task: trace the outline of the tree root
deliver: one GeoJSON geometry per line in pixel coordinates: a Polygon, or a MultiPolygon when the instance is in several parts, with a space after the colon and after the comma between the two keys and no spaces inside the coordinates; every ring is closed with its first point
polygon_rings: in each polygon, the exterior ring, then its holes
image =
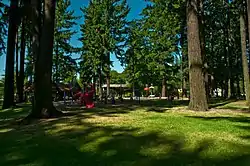
{"type": "Polygon", "coordinates": [[[32,110],[28,116],[27,116],[23,119],[18,122],[19,125],[27,125],[32,123],[33,121],[41,119],[45,119],[56,118],[64,116],[64,113],[58,110],[53,106],[49,108],[42,108],[41,111],[36,111],[32,110]]]}

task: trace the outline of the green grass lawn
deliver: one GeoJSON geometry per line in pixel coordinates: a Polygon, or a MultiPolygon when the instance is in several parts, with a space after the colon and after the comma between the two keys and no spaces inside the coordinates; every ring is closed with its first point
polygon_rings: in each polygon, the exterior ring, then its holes
{"type": "Polygon", "coordinates": [[[250,114],[246,111],[245,102],[224,103],[208,112],[191,112],[186,109],[186,103],[179,103],[175,102],[170,105],[163,101],[157,102],[146,102],[140,106],[134,106],[130,105],[113,107],[101,107],[90,110],[71,109],[67,109],[69,113],[64,117],[56,119],[45,120],[41,120],[28,125],[18,126],[11,123],[13,118],[25,116],[29,110],[29,105],[22,108],[11,110],[4,110],[0,111],[0,165],[3,166],[69,166],[125,165],[146,166],[157,165],[161,166],[170,165],[193,165],[197,166],[204,165],[229,165],[246,166],[250,164],[250,114]],[[149,105],[154,103],[154,107],[149,105]]]}

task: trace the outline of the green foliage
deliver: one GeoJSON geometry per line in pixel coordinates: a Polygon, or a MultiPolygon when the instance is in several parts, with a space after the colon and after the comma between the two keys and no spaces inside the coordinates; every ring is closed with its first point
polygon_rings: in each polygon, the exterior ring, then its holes
{"type": "Polygon", "coordinates": [[[241,53],[240,32],[239,13],[239,9],[242,9],[244,7],[240,7],[240,1],[233,1],[232,3],[225,1],[219,1],[213,0],[211,1],[205,1],[204,5],[205,25],[206,56],[207,58],[209,69],[209,73],[213,75],[216,83],[216,86],[225,89],[228,83],[229,78],[234,82],[242,76],[241,53]]]}
{"type": "MultiPolygon", "coordinates": [[[[179,71],[180,65],[180,59],[177,46],[179,39],[178,35],[177,35],[180,31],[180,17],[181,15],[179,11],[181,9],[180,5],[180,1],[173,2],[162,0],[156,1],[152,0],[148,6],[142,11],[142,19],[131,21],[129,28],[129,33],[127,42],[128,48],[126,52],[126,56],[123,61],[125,64],[130,84],[133,82],[138,85],[144,86],[147,84],[161,85],[162,79],[165,78],[168,80],[176,79],[176,75],[179,71]]],[[[180,78],[177,80],[180,81],[180,78]]]]}
{"type": "Polygon", "coordinates": [[[0,0],[0,56],[2,55],[5,50],[6,46],[5,39],[6,41],[7,33],[7,26],[8,22],[7,9],[8,9],[6,5],[1,1],[3,0],[0,0]]]}
{"type": "Polygon", "coordinates": [[[105,0],[103,1],[99,0],[95,0],[90,2],[88,6],[81,9],[85,17],[84,23],[81,27],[82,36],[80,40],[83,44],[82,52],[81,73],[82,78],[88,82],[99,73],[104,76],[109,71],[112,64],[110,60],[110,54],[113,53],[119,58],[123,57],[124,51],[123,52],[124,45],[126,38],[126,26],[127,22],[126,18],[129,11],[126,0],[105,0]]]}
{"type": "Polygon", "coordinates": [[[69,9],[71,4],[71,0],[60,0],[57,2],[56,15],[56,20],[54,37],[54,46],[53,69],[55,72],[53,73],[53,77],[55,81],[64,81],[69,80],[73,79],[71,78],[76,76],[77,68],[77,64],[75,60],[76,59],[72,59],[72,53],[76,53],[78,50],[78,48],[73,47],[70,43],[72,36],[76,34],[76,32],[72,28],[77,25],[76,24],[76,20],[80,18],[75,16],[74,17],[74,12],[69,9]]]}
{"type": "Polygon", "coordinates": [[[111,80],[110,79],[111,84],[126,84],[126,75],[123,73],[118,73],[117,71],[113,70],[110,72],[111,80]]]}

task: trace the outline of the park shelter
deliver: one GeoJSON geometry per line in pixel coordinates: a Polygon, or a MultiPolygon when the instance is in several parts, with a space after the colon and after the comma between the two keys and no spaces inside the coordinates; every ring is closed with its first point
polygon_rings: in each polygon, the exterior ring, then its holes
{"type": "MultiPolygon", "coordinates": [[[[131,88],[126,84],[110,84],[110,90],[115,91],[117,96],[119,94],[125,95],[124,94],[125,92],[130,91],[131,91],[131,88]]],[[[107,90],[107,84],[104,84],[102,87],[104,92],[105,91],[107,90]]]]}

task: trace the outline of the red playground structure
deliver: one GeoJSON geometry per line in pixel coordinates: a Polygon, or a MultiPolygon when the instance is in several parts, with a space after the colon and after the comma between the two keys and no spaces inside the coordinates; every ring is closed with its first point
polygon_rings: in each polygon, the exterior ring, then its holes
{"type": "Polygon", "coordinates": [[[95,90],[95,89],[94,85],[91,85],[90,89],[88,88],[85,89],[85,92],[81,93],[83,92],[80,91],[74,95],[75,100],[76,99],[79,99],[80,100],[80,104],[82,105],[85,104],[86,108],[94,108],[95,105],[93,99],[94,94],[95,90]]]}

